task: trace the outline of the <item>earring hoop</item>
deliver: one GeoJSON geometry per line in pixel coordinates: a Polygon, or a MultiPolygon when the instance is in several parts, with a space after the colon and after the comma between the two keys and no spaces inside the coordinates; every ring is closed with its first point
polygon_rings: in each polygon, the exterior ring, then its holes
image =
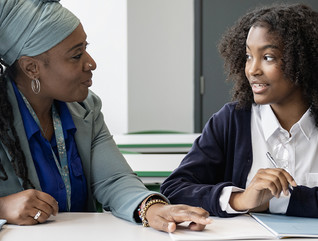
{"type": "Polygon", "coordinates": [[[31,86],[32,90],[35,94],[39,94],[40,92],[41,87],[40,86],[40,81],[36,78],[31,81],[31,86]]]}

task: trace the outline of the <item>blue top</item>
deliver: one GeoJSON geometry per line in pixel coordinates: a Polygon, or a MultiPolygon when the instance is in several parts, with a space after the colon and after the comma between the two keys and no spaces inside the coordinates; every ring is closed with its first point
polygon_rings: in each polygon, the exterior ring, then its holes
{"type": "MultiPolygon", "coordinates": [[[[225,186],[236,186],[241,188],[245,188],[247,177],[253,163],[251,132],[251,108],[239,109],[236,108],[237,102],[226,104],[223,108],[213,115],[207,123],[202,131],[202,135],[195,140],[191,149],[182,161],[178,168],[165,180],[161,186],[161,192],[169,199],[172,204],[181,203],[204,208],[212,215],[223,217],[229,217],[237,214],[229,214],[221,210],[219,199],[222,191],[225,186]]],[[[318,186],[311,188],[299,185],[293,188],[287,210],[285,214],[291,216],[318,217],[318,186]]]]}
{"type": "MultiPolygon", "coordinates": [[[[59,205],[59,211],[67,211],[67,199],[65,186],[55,162],[51,149],[51,146],[57,158],[59,158],[55,135],[53,135],[50,142],[43,137],[39,128],[24,102],[22,97],[15,84],[12,82],[17,99],[22,118],[34,163],[36,168],[42,191],[49,194],[55,198],[59,205]]],[[[65,141],[71,186],[71,212],[84,211],[85,209],[87,198],[87,192],[86,179],[84,174],[80,157],[78,153],[74,137],[76,130],[72,117],[65,102],[55,101],[55,104],[61,119],[65,141]]]]}

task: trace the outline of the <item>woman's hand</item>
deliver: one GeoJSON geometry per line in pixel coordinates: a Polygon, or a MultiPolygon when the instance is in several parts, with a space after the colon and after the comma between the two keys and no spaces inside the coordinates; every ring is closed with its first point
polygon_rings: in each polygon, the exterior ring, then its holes
{"type": "Polygon", "coordinates": [[[254,177],[249,185],[244,192],[238,193],[232,193],[229,203],[234,210],[241,211],[251,209],[253,209],[261,211],[265,211],[268,207],[268,203],[271,198],[275,196],[275,197],[279,198],[282,191],[285,195],[289,195],[289,183],[293,186],[297,185],[293,178],[286,170],[279,168],[268,168],[266,169],[260,169],[254,177]],[[259,210],[261,206],[264,210],[259,210]]]}
{"type": "Polygon", "coordinates": [[[40,191],[32,189],[30,189],[21,192],[3,197],[0,198],[0,219],[6,219],[8,223],[22,225],[32,225],[45,222],[51,215],[56,215],[58,212],[58,204],[56,200],[50,195],[40,191]],[[37,215],[38,217],[37,219],[33,218],[37,215]]]}
{"type": "Polygon", "coordinates": [[[210,214],[205,210],[198,207],[194,207],[186,205],[172,205],[154,204],[147,210],[146,217],[150,226],[158,230],[169,232],[174,232],[176,229],[176,225],[183,222],[188,221],[192,222],[189,225],[189,229],[199,231],[203,230],[207,224],[211,224],[212,220],[208,218],[210,214]]]}

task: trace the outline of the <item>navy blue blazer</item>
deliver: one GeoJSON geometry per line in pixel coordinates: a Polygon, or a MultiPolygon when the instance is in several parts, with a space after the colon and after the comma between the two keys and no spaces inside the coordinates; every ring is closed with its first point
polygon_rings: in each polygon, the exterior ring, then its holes
{"type": "MultiPolygon", "coordinates": [[[[245,188],[247,177],[252,165],[253,158],[252,154],[251,131],[251,108],[239,109],[235,108],[237,103],[233,102],[227,104],[219,111],[212,116],[205,126],[200,137],[196,139],[190,151],[182,161],[179,166],[164,182],[161,187],[161,192],[173,203],[181,203],[201,207],[207,210],[212,215],[223,217],[234,216],[221,210],[219,200],[222,190],[226,186],[235,186],[245,188]]],[[[287,209],[286,215],[313,217],[318,217],[318,187],[310,188],[303,186],[297,186],[291,194],[289,205],[287,209]]]]}

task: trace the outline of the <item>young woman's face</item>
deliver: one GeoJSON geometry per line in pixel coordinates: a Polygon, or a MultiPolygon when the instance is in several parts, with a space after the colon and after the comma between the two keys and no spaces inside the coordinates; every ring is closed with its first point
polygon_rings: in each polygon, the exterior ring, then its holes
{"type": "Polygon", "coordinates": [[[96,63],[86,51],[87,44],[86,39],[86,35],[81,24],[67,38],[44,54],[44,61],[41,61],[40,66],[40,72],[41,90],[40,94],[47,97],[67,102],[82,101],[88,96],[88,89],[92,84],[92,72],[90,72],[96,68],[96,63]]]}
{"type": "Polygon", "coordinates": [[[251,27],[246,42],[246,57],[245,74],[251,85],[255,103],[260,104],[282,105],[289,104],[302,98],[302,95],[299,87],[295,86],[290,80],[286,78],[282,70],[282,47],[280,42],[276,35],[269,33],[267,27],[251,27]]]}

